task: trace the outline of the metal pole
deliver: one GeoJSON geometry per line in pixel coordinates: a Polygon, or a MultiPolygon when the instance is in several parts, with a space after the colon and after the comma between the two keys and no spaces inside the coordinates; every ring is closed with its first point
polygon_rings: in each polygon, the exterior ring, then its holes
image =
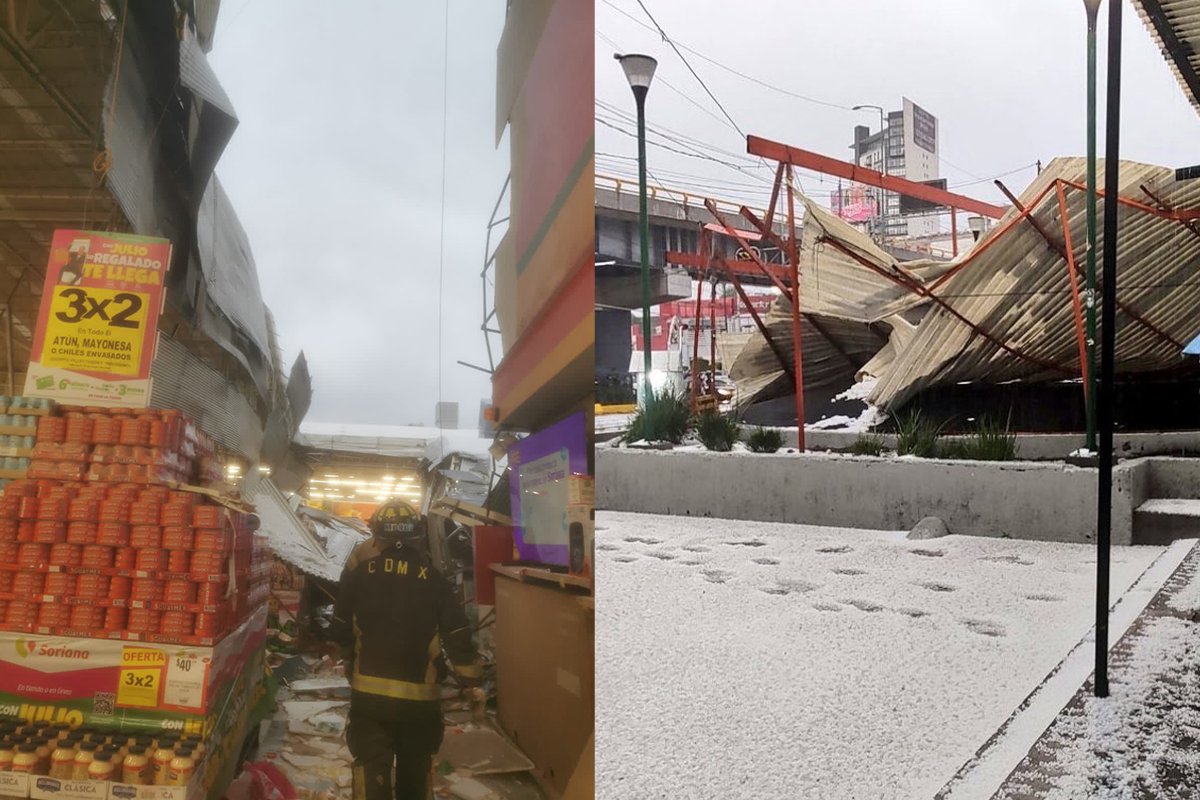
{"type": "Polygon", "coordinates": [[[956,258],[958,254],[957,235],[957,209],[951,206],[951,222],[952,244],[952,255],[956,258]]]}
{"type": "Polygon", "coordinates": [[[794,207],[794,189],[792,168],[789,163],[787,178],[787,227],[788,259],[790,263],[792,287],[791,307],[792,317],[792,344],[793,342],[795,403],[798,433],[797,448],[800,453],[806,450],[803,371],[802,364],[802,332],[800,326],[800,291],[794,207]]]}
{"type": "MultiPolygon", "coordinates": [[[[652,369],[652,353],[650,301],[649,244],[646,167],[645,124],[644,106],[647,89],[643,87],[634,87],[633,91],[636,98],[638,130],[639,194],[640,254],[642,281],[643,382],[642,407],[646,408],[652,396],[650,377],[652,369]]],[[[653,432],[650,428],[650,414],[645,416],[646,429],[645,433],[647,441],[652,441],[653,432]]]]}
{"type": "Polygon", "coordinates": [[[1096,449],[1096,262],[1095,254],[1096,240],[1096,62],[1097,17],[1099,5],[1097,1],[1085,3],[1087,12],[1087,166],[1086,170],[1087,196],[1087,210],[1086,287],[1084,295],[1087,353],[1087,382],[1085,387],[1086,431],[1085,446],[1094,453],[1096,449]]]}
{"type": "Polygon", "coordinates": [[[1106,158],[1104,226],[1100,380],[1097,398],[1097,422],[1099,437],[1099,474],[1097,522],[1097,578],[1094,693],[1098,697],[1108,697],[1108,619],[1113,455],[1113,409],[1116,330],[1117,230],[1119,175],[1119,147],[1122,3],[1113,0],[1109,6],[1108,66],[1106,112],[1106,158]]]}

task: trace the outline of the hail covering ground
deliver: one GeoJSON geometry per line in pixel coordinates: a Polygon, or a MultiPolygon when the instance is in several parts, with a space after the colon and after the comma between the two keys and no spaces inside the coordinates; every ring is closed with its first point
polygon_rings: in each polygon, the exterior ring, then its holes
{"type": "MultiPolygon", "coordinates": [[[[597,517],[598,628],[596,689],[598,797],[847,798],[932,798],[1091,627],[1095,552],[1089,546],[953,536],[920,542],[906,541],[903,533],[605,512],[597,517]]],[[[1116,599],[1162,552],[1162,547],[1114,548],[1112,588],[1116,599]]]]}

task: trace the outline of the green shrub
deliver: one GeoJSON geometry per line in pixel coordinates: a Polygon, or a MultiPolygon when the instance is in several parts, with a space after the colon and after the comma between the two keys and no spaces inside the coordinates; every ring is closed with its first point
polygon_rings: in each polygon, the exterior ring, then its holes
{"type": "Polygon", "coordinates": [[[779,431],[758,426],[748,437],[747,443],[751,451],[757,453],[773,453],[779,450],[783,444],[782,436],[779,431]]]}
{"type": "Polygon", "coordinates": [[[850,453],[856,455],[881,456],[885,448],[885,443],[881,436],[873,434],[863,434],[852,445],[850,449],[850,453]]]}
{"type": "Polygon", "coordinates": [[[938,458],[959,460],[966,459],[974,459],[972,442],[958,439],[941,442],[938,448],[938,458]]]}
{"type": "Polygon", "coordinates": [[[724,452],[730,451],[737,438],[738,430],[737,422],[732,415],[725,415],[709,410],[699,415],[696,420],[696,432],[701,441],[708,450],[724,452]]]}
{"type": "Polygon", "coordinates": [[[657,394],[651,394],[644,405],[640,405],[624,438],[630,442],[647,439],[647,429],[651,432],[654,441],[666,441],[676,444],[681,443],[689,428],[690,409],[688,399],[668,389],[657,394]]]}
{"type": "Polygon", "coordinates": [[[925,458],[932,458],[938,455],[938,439],[942,426],[936,426],[922,417],[919,412],[914,410],[904,415],[897,417],[897,444],[896,451],[898,455],[912,455],[925,458]]]}
{"type": "Polygon", "coordinates": [[[1001,461],[1010,461],[1016,459],[1016,436],[1009,431],[1008,425],[1002,426],[994,420],[984,417],[970,442],[971,458],[978,460],[1001,461]]]}

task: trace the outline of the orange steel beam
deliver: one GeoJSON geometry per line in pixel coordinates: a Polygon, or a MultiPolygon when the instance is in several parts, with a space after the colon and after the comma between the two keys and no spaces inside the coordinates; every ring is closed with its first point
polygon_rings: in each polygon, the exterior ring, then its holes
{"type": "Polygon", "coordinates": [[[776,234],[766,222],[759,219],[747,206],[741,206],[740,211],[741,215],[755,227],[765,239],[771,242],[783,252],[786,253],[791,249],[787,242],[776,234]]]}
{"type": "Polygon", "coordinates": [[[725,219],[712,200],[705,200],[705,204],[711,214],[724,229],[725,233],[736,240],[750,256],[761,272],[769,278],[772,282],[784,295],[791,303],[791,293],[787,287],[767,266],[755,253],[751,245],[738,230],[732,227],[725,219]]]}
{"type": "MultiPolygon", "coordinates": [[[[1174,210],[1171,205],[1160,197],[1147,186],[1143,183],[1140,187],[1145,194],[1152,199],[1159,208],[1168,211],[1174,210]]],[[[1181,221],[1181,224],[1185,227],[1195,236],[1200,237],[1200,231],[1195,222],[1189,221],[1181,221]]]]}
{"type": "Polygon", "coordinates": [[[1090,388],[1087,357],[1087,346],[1083,318],[1083,310],[1078,285],[1079,271],[1074,257],[1067,203],[1061,182],[1055,181],[1060,216],[1064,240],[1064,251],[1068,268],[1068,280],[1070,285],[1081,374],[1083,385],[1085,403],[1089,402],[1090,388]]]}
{"type": "MultiPolygon", "coordinates": [[[[753,306],[746,292],[735,274],[731,273],[726,273],[751,316],[756,326],[790,380],[794,380],[791,366],[759,315],[753,306]]],[[[717,261],[718,270],[722,267],[724,259],[718,256],[717,261]]]]}
{"type": "MultiPolygon", "coordinates": [[[[1120,310],[1136,322],[1164,341],[1182,351],[1184,345],[1150,322],[1125,301],[1118,299],[1117,305],[1120,310]]],[[[1067,256],[1062,244],[1053,239],[1036,217],[1030,215],[1025,218],[1056,253],[1065,260],[1067,256]]],[[[996,179],[995,184],[1009,199],[1017,210],[1023,213],[1026,209],[1015,195],[1000,181],[996,179]]],[[[1071,185],[1064,181],[1062,185],[1071,185]]],[[[1181,223],[1186,225],[1190,223],[1181,223]]]]}
{"type": "MultiPolygon", "coordinates": [[[[1118,203],[1159,217],[1164,219],[1183,222],[1200,219],[1200,208],[1188,209],[1160,209],[1118,194],[1118,203]]],[[[1058,179],[1065,185],[1086,192],[1086,185],[1066,179],[1058,179]]],[[[1103,189],[1096,188],[1097,197],[1104,197],[1105,193],[1103,189]]]]}
{"type": "Polygon", "coordinates": [[[1024,352],[1002,341],[996,336],[979,325],[973,322],[951,306],[941,297],[933,293],[931,289],[920,284],[911,282],[906,276],[888,271],[876,265],[844,245],[836,239],[826,237],[821,240],[873,271],[916,294],[931,300],[970,329],[994,345],[1016,357],[1050,370],[1067,374],[1074,374],[1069,369],[1024,352]]]}
{"type": "Polygon", "coordinates": [[[791,306],[794,370],[795,406],[797,418],[798,438],[797,448],[799,452],[804,452],[806,447],[805,436],[805,423],[802,362],[802,340],[800,324],[800,289],[794,218],[794,191],[792,165],[787,166],[787,220],[792,289],[791,306]]]}
{"type": "MultiPolygon", "coordinates": [[[[702,301],[703,280],[697,280],[697,290],[694,327],[693,332],[693,356],[690,369],[691,377],[691,391],[690,403],[692,410],[696,411],[699,382],[698,357],[698,348],[700,332],[700,312],[702,301]]],[[[709,243],[706,236],[707,232],[702,230],[701,239],[702,252],[707,251],[709,243]]]]}
{"type": "Polygon", "coordinates": [[[1001,239],[1002,235],[1022,220],[1030,216],[1032,212],[1053,188],[1053,184],[1048,184],[1026,208],[994,230],[992,234],[983,242],[976,245],[960,263],[948,271],[928,287],[932,291],[938,288],[1001,239]]]}
{"type": "MultiPolygon", "coordinates": [[[[777,201],[784,169],[784,165],[780,163],[777,168],[770,200],[765,217],[768,230],[772,225],[777,201]]],[[[746,210],[745,206],[742,206],[743,215],[746,210]]]]}
{"type": "MultiPolygon", "coordinates": [[[[686,267],[697,272],[701,272],[711,266],[709,259],[700,254],[675,251],[666,251],[666,263],[686,267]]],[[[758,278],[762,278],[762,269],[754,261],[746,259],[729,259],[724,261],[726,273],[735,273],[741,276],[752,276],[758,278]]],[[[767,269],[775,279],[781,281],[788,278],[788,272],[785,266],[767,264],[767,269]]]]}
{"type": "Polygon", "coordinates": [[[747,136],[747,153],[877,187],[900,194],[945,206],[973,212],[990,218],[999,219],[1006,211],[1002,207],[895,176],[890,176],[847,162],[755,136],[747,136]]]}

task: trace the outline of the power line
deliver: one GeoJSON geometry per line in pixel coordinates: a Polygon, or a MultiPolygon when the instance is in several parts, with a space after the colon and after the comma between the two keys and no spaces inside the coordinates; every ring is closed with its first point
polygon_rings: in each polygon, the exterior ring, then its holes
{"type": "Polygon", "coordinates": [[[658,23],[649,11],[642,0],[635,0],[663,38],[672,48],[697,81],[739,134],[745,137],[744,133],[731,116],[691,65],[683,54],[658,23]]]}
{"type": "MultiPolygon", "coordinates": [[[[724,125],[729,126],[728,120],[724,119],[703,106],[689,95],[661,76],[657,76],[656,83],[661,83],[705,114],[724,125]]],[[[622,52],[625,50],[619,44],[599,30],[595,30],[596,36],[604,41],[617,52],[622,52]]]]}
{"type": "Polygon", "coordinates": [[[678,44],[678,47],[717,67],[763,87],[794,98],[819,105],[846,111],[854,111],[851,107],[823,100],[785,89],[740,71],[714,59],[684,44],[676,42],[667,37],[660,27],[657,31],[624,10],[609,0],[603,0],[604,3],[643,28],[660,34],[662,38],[674,47],[678,44]]]}
{"type": "MultiPolygon", "coordinates": [[[[449,12],[450,0],[445,0],[444,42],[443,97],[442,132],[442,161],[441,182],[438,283],[438,399],[439,407],[443,399],[443,290],[445,227],[447,149],[448,70],[449,38],[449,12]]],[[[443,415],[435,414],[437,424],[440,430],[443,424],[443,415]]]]}

